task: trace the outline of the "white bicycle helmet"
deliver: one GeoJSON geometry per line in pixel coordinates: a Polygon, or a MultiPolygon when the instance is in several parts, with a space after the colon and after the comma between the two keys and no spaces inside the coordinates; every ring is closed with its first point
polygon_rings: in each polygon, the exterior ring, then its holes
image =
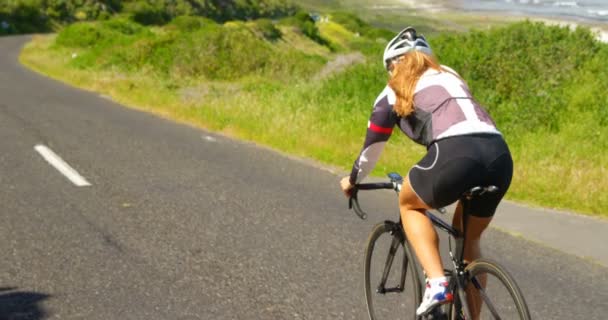
{"type": "Polygon", "coordinates": [[[383,62],[386,70],[389,71],[390,63],[395,59],[403,55],[412,50],[420,51],[428,54],[432,54],[432,50],[423,35],[417,35],[416,30],[412,27],[407,27],[389,42],[385,49],[383,57],[383,62]]]}

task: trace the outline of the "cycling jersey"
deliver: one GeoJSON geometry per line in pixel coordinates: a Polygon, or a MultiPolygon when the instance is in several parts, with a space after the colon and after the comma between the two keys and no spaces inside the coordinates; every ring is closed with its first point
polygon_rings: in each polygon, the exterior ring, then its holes
{"type": "Polygon", "coordinates": [[[485,110],[474,100],[467,85],[457,73],[448,67],[442,66],[443,70],[428,69],[417,82],[414,92],[414,111],[406,117],[400,117],[394,110],[396,95],[390,87],[386,86],[375,102],[373,110],[369,120],[367,132],[363,148],[353,166],[350,177],[350,182],[354,184],[359,182],[369,174],[375,165],[386,143],[390,137],[396,124],[409,138],[418,143],[429,147],[433,142],[447,137],[482,133],[499,134],[494,122],[485,110]]]}

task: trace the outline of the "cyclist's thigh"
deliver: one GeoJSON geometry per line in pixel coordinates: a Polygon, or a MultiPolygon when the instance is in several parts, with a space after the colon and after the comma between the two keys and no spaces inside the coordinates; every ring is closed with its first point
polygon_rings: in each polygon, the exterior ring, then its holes
{"type": "Polygon", "coordinates": [[[416,210],[419,209],[428,209],[431,207],[426,204],[424,200],[416,193],[410,183],[409,179],[405,179],[403,183],[402,188],[399,194],[399,200],[400,206],[405,208],[409,210],[412,209],[416,210]]]}

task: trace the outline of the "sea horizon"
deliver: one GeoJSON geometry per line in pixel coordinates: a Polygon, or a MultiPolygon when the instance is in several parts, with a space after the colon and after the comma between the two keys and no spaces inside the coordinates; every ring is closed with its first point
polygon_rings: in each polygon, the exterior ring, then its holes
{"type": "Polygon", "coordinates": [[[401,0],[399,2],[407,7],[415,8],[421,10],[433,12],[451,10],[475,13],[499,14],[517,17],[528,17],[541,18],[556,20],[562,20],[599,25],[606,25],[608,28],[608,0],[581,0],[569,1],[547,0],[438,0],[401,0]]]}
{"type": "Polygon", "coordinates": [[[504,13],[516,16],[530,16],[550,18],[561,18],[569,20],[590,22],[595,23],[608,23],[608,1],[604,0],[584,0],[568,1],[546,0],[459,0],[455,1],[450,1],[448,7],[459,10],[504,13]]]}

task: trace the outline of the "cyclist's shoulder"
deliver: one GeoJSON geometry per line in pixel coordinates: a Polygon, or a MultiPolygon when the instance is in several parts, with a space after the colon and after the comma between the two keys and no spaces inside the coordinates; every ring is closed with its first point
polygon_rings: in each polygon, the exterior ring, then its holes
{"type": "Polygon", "coordinates": [[[388,108],[386,107],[392,108],[396,101],[396,97],[395,93],[387,84],[377,97],[374,103],[374,107],[377,108],[379,107],[384,108],[388,108]]]}
{"type": "Polygon", "coordinates": [[[445,71],[449,72],[458,76],[460,76],[454,69],[450,67],[445,65],[441,65],[441,68],[445,71]]]}

